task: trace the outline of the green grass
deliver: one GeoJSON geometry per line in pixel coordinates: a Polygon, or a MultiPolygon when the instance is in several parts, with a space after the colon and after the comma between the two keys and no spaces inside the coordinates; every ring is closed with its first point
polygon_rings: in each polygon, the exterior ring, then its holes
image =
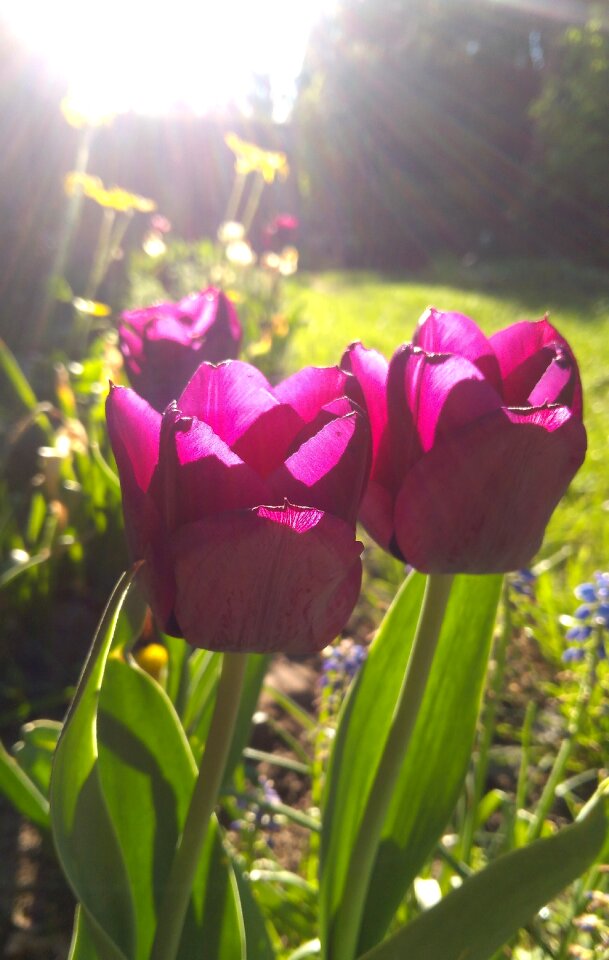
{"type": "Polygon", "coordinates": [[[346,346],[355,339],[390,356],[396,347],[410,338],[419,317],[427,306],[459,311],[471,316],[487,334],[523,318],[534,319],[548,312],[553,323],[569,341],[580,363],[585,395],[585,418],[589,441],[587,460],[552,519],[538,560],[546,560],[551,569],[540,578],[539,595],[543,625],[539,637],[546,653],[558,660],[564,644],[558,614],[572,611],[576,603],[572,591],[577,584],[590,578],[595,569],[609,569],[609,367],[606,360],[609,337],[609,278],[600,272],[560,263],[522,261],[465,268],[451,264],[440,265],[423,278],[398,280],[373,274],[328,273],[302,276],[290,286],[290,295],[302,308],[307,323],[295,332],[288,358],[288,370],[308,364],[324,365],[338,362],[346,346]]]}

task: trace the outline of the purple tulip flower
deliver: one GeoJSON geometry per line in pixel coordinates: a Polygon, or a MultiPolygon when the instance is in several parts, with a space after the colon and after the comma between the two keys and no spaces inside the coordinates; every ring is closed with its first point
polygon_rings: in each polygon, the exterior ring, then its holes
{"type": "Polygon", "coordinates": [[[133,560],[145,560],[142,575],[147,598],[163,630],[211,650],[306,653],[322,649],[342,630],[359,595],[362,545],[355,539],[355,523],[370,466],[369,425],[360,408],[346,395],[356,381],[338,368],[306,368],[273,388],[256,368],[235,360],[215,366],[204,363],[197,370],[177,402],[170,404],[162,415],[131,389],[113,386],[107,401],[108,428],[121,482],[126,531],[133,560]]]}
{"type": "Polygon", "coordinates": [[[215,363],[234,358],[238,355],[242,337],[242,330],[235,308],[225,294],[215,288],[211,287],[185,297],[176,303],[167,302],[122,313],[119,329],[119,344],[129,379],[134,389],[156,409],[161,412],[170,402],[178,397],[200,363],[204,361],[215,363]]]}
{"type": "Polygon", "coordinates": [[[547,522],[585,456],[586,435],[582,420],[582,390],[577,364],[567,343],[545,318],[536,322],[521,321],[487,338],[467,316],[430,309],[422,317],[412,343],[400,347],[389,364],[379,353],[356,343],[347,350],[342,365],[357,376],[364,393],[372,428],[373,460],[371,475],[360,515],[364,525],[379,544],[425,573],[475,573],[502,572],[526,566],[540,547],[547,522]]]}

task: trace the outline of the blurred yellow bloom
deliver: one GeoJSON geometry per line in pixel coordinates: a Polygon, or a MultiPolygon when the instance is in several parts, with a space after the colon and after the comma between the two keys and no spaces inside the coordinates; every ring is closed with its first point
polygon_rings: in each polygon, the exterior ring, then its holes
{"type": "Polygon", "coordinates": [[[145,213],[153,212],[156,208],[156,203],[152,200],[130,192],[119,187],[105,188],[103,183],[99,177],[72,171],[64,177],[64,191],[71,196],[80,192],[104,207],[113,209],[119,212],[127,212],[133,210],[145,213]]]}
{"type": "Polygon", "coordinates": [[[224,221],[218,229],[217,236],[220,243],[225,244],[243,240],[245,236],[245,228],[243,224],[235,221],[224,221]]]}
{"type": "Polygon", "coordinates": [[[281,339],[285,338],[289,334],[290,328],[288,319],[285,314],[277,313],[272,316],[271,321],[271,327],[273,335],[281,339]]]}
{"type": "Polygon", "coordinates": [[[76,297],[72,300],[72,304],[76,310],[80,313],[95,317],[104,317],[111,314],[111,307],[106,304],[78,297],[76,297]]]}
{"type": "Polygon", "coordinates": [[[120,212],[126,212],[133,210],[144,213],[149,213],[156,210],[156,203],[152,200],[130,192],[118,187],[114,187],[105,190],[93,198],[101,205],[107,207],[114,209],[120,212]]]}
{"type": "Polygon", "coordinates": [[[237,304],[245,302],[245,297],[243,293],[238,290],[230,288],[225,290],[226,295],[231,302],[237,304]]]}
{"type": "Polygon", "coordinates": [[[238,266],[244,267],[252,265],[255,261],[256,257],[252,249],[247,242],[242,240],[229,243],[226,247],[225,252],[227,259],[232,263],[238,266]]]}
{"type": "Polygon", "coordinates": [[[143,237],[142,248],[145,253],[152,258],[156,258],[163,255],[166,251],[167,247],[163,239],[162,234],[154,230],[151,230],[143,237]]]}
{"type": "Polygon", "coordinates": [[[239,174],[246,175],[253,171],[261,174],[266,183],[272,183],[278,174],[282,179],[286,179],[289,173],[289,166],[284,152],[264,150],[256,145],[243,140],[236,134],[231,132],[225,135],[225,142],[235,156],[235,171],[239,174]]]}
{"type": "Polygon", "coordinates": [[[279,259],[279,264],[278,268],[280,273],[284,276],[290,276],[297,272],[299,252],[294,246],[289,246],[282,249],[279,259]]]}
{"type": "Polygon", "coordinates": [[[91,196],[98,191],[103,190],[103,184],[100,178],[98,177],[76,171],[72,171],[64,176],[64,188],[65,192],[68,196],[72,196],[79,192],[81,192],[87,196],[91,196]]]}
{"type": "Polygon", "coordinates": [[[248,356],[253,358],[263,356],[269,353],[273,345],[273,338],[270,331],[266,331],[262,335],[259,340],[250,345],[248,352],[248,356]]]}
{"type": "Polygon", "coordinates": [[[142,670],[146,672],[156,680],[160,680],[163,672],[167,666],[169,657],[167,649],[163,645],[156,643],[152,643],[141,648],[133,653],[133,657],[142,670]]]}
{"type": "Polygon", "coordinates": [[[272,252],[268,252],[263,255],[260,262],[262,267],[273,272],[277,272],[284,276],[290,276],[297,272],[298,264],[298,250],[294,247],[290,246],[284,248],[280,254],[272,252]]]}
{"type": "Polygon", "coordinates": [[[111,124],[114,118],[114,114],[106,111],[96,110],[92,106],[88,106],[84,103],[79,103],[75,98],[68,95],[61,100],[60,108],[66,122],[71,126],[77,129],[81,129],[84,127],[97,127],[111,124]]]}
{"type": "Polygon", "coordinates": [[[260,264],[263,268],[274,272],[278,272],[279,268],[280,259],[278,254],[274,252],[266,252],[261,256],[260,264]]]}

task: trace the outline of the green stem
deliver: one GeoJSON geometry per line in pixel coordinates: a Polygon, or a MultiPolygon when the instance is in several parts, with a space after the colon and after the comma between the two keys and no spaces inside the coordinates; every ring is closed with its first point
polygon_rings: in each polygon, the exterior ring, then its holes
{"type": "Polygon", "coordinates": [[[461,860],[469,866],[473,844],[477,810],[486,785],[490,752],[496,725],[496,717],[505,673],[507,649],[513,628],[509,598],[509,586],[504,578],[502,596],[503,620],[501,632],[496,642],[494,653],[495,666],[484,710],[481,727],[482,732],[474,774],[472,793],[463,829],[461,845],[461,860]]]}
{"type": "MultiPolygon", "coordinates": [[[[48,279],[45,297],[32,334],[31,347],[38,347],[44,335],[55,304],[55,296],[51,288],[51,281],[59,277],[64,277],[67,262],[82,205],[83,195],[82,187],[79,186],[68,200],[65,217],[62,223],[58,239],[55,256],[48,279]]],[[[94,133],[94,128],[86,127],[81,131],[74,169],[77,174],[84,174],[87,169],[91,144],[94,133]]]]}
{"type": "Polygon", "coordinates": [[[228,202],[224,218],[224,222],[235,221],[242,197],[246,179],[244,173],[236,173],[233,183],[232,191],[228,202]]]}
{"type": "Polygon", "coordinates": [[[192,887],[209,826],[216,804],[229,752],[243,688],[247,658],[244,654],[224,653],[222,669],[214,710],[204,752],[183,830],[167,880],[164,898],[150,960],[175,960],[179,947],[184,921],[191,895],[192,887]]]}
{"type": "Polygon", "coordinates": [[[259,173],[255,173],[255,177],[251,186],[242,221],[245,231],[246,236],[251,228],[264,188],[265,184],[263,176],[259,173]]]}
{"type": "Polygon", "coordinates": [[[588,651],[587,669],[586,673],[582,679],[573,716],[567,732],[567,736],[562,742],[550,773],[535,811],[535,815],[528,832],[527,839],[528,844],[540,837],[545,820],[553,804],[557,787],[562,779],[567,765],[582,728],[586,715],[595,680],[597,659],[597,647],[596,642],[592,649],[588,651]]]}
{"type": "Polygon", "coordinates": [[[375,776],[350,859],[348,889],[340,905],[336,921],[334,943],[330,945],[332,960],[353,960],[356,953],[362,919],[371,876],[386,815],[423,700],[453,581],[452,575],[429,575],[413,644],[390,730],[375,776]]]}

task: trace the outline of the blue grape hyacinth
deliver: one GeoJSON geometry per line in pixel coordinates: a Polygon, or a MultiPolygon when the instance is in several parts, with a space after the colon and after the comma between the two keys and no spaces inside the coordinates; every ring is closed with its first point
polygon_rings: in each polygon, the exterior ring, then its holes
{"type": "Polygon", "coordinates": [[[598,572],[594,574],[593,582],[582,583],[575,588],[574,593],[580,604],[572,616],[561,617],[561,623],[568,628],[565,636],[567,641],[574,643],[563,652],[563,659],[567,662],[576,662],[584,660],[590,644],[594,644],[596,659],[607,659],[605,640],[609,625],[609,572],[598,572]]]}

